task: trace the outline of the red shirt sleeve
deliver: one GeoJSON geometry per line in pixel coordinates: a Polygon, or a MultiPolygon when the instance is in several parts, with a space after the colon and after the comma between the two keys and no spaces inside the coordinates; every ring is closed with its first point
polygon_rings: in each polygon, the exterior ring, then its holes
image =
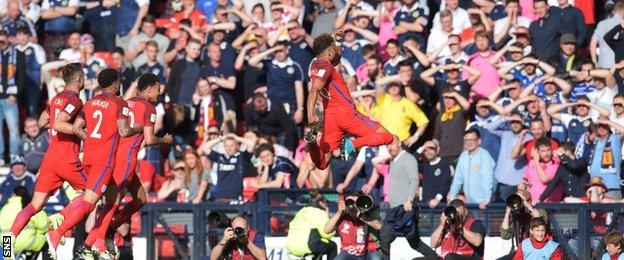
{"type": "Polygon", "coordinates": [[[310,73],[310,78],[312,81],[317,80],[319,80],[323,82],[326,82],[330,80],[332,76],[334,67],[330,64],[326,62],[315,62],[311,68],[310,73]]]}
{"type": "Polygon", "coordinates": [[[156,112],[154,106],[148,103],[149,102],[144,102],[143,113],[144,118],[143,123],[144,126],[148,126],[153,127],[155,123],[156,119],[156,112]]]}
{"type": "Polygon", "coordinates": [[[119,99],[117,102],[118,106],[117,115],[116,114],[116,119],[127,119],[127,118],[129,114],[129,109],[126,101],[119,99]]]}
{"type": "Polygon", "coordinates": [[[63,108],[63,111],[70,115],[70,118],[74,118],[75,116],[79,115],[82,109],[82,102],[80,99],[76,98],[68,98],[67,102],[63,108]]]}

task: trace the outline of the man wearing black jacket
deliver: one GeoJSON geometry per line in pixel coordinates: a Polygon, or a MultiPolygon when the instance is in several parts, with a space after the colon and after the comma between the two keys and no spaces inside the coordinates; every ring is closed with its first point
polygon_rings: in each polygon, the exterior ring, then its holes
{"type": "Polygon", "coordinates": [[[604,39],[609,46],[614,51],[615,55],[615,64],[624,59],[624,19],[620,24],[614,27],[606,34],[605,33],[604,39]]]}
{"type": "Polygon", "coordinates": [[[588,161],[586,157],[576,158],[574,152],[575,146],[569,142],[565,142],[561,144],[555,154],[560,158],[561,162],[553,179],[549,183],[547,187],[538,200],[542,201],[550,196],[550,195],[560,183],[563,184],[563,189],[564,197],[575,197],[579,198],[585,196],[585,190],[584,186],[589,182],[590,178],[587,169],[588,161]]]}
{"type": "MultiPolygon", "coordinates": [[[[26,77],[25,70],[26,72],[24,53],[17,51],[15,47],[9,42],[8,35],[5,31],[0,31],[0,60],[1,64],[0,77],[0,132],[2,132],[2,121],[6,121],[9,132],[9,151],[11,156],[17,155],[20,136],[19,133],[19,111],[17,103],[18,98],[25,84],[26,77]]],[[[4,138],[0,134],[0,159],[3,159],[4,149],[4,138]]],[[[3,165],[4,160],[1,161],[3,165]]]]}
{"type": "Polygon", "coordinates": [[[289,116],[281,105],[273,102],[262,93],[255,93],[252,97],[252,103],[247,105],[247,109],[245,115],[245,126],[258,126],[261,135],[277,136],[277,142],[292,151],[295,146],[295,126],[291,117],[289,116]]]}
{"type": "Polygon", "coordinates": [[[198,40],[190,39],[186,47],[186,56],[184,59],[180,59],[176,61],[171,65],[170,76],[166,86],[167,97],[164,100],[169,103],[180,104],[188,107],[192,107],[192,97],[196,87],[197,81],[200,76],[200,63],[198,59],[201,48],[201,44],[198,40]]]}

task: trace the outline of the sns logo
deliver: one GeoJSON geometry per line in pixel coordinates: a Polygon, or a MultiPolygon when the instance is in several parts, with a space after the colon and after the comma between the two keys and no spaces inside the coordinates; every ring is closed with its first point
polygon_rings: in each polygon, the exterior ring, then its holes
{"type": "Polygon", "coordinates": [[[2,243],[3,257],[7,258],[10,257],[11,257],[11,249],[12,251],[11,244],[11,236],[3,236],[2,239],[2,243]]]}

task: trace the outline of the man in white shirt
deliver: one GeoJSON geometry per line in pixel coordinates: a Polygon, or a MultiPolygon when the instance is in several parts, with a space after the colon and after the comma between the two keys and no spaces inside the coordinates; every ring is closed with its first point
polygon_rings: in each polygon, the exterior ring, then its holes
{"type": "MultiPolygon", "coordinates": [[[[459,6],[459,0],[445,0],[446,6],[446,10],[451,10],[453,17],[453,32],[457,34],[461,33],[465,29],[470,28],[472,25],[470,21],[470,17],[467,11],[459,6]]],[[[444,10],[442,10],[436,14],[433,21],[433,29],[437,29],[441,27],[440,13],[444,10]]]]}
{"type": "Polygon", "coordinates": [[[519,2],[516,0],[509,0],[506,4],[505,9],[507,16],[496,21],[494,27],[494,42],[498,43],[502,40],[507,36],[511,37],[513,38],[507,42],[507,45],[515,43],[515,37],[512,37],[512,35],[516,30],[516,28],[521,26],[527,28],[530,26],[531,20],[528,18],[520,15],[519,2]]]}

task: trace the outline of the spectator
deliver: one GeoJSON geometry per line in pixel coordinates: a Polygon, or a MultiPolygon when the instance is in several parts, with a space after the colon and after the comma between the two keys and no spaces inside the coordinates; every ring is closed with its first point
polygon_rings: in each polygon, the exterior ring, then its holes
{"type": "Polygon", "coordinates": [[[462,152],[461,139],[464,134],[463,129],[464,131],[466,125],[467,111],[469,109],[470,105],[467,100],[456,91],[454,89],[446,88],[442,93],[442,97],[444,105],[444,112],[439,115],[436,120],[434,137],[438,142],[440,146],[440,156],[452,164],[455,164],[457,159],[462,152]]]}
{"type": "Polygon", "coordinates": [[[182,2],[182,10],[174,14],[171,20],[175,28],[175,23],[180,23],[182,20],[187,19],[191,21],[190,29],[196,31],[200,31],[204,29],[208,22],[206,18],[200,10],[196,9],[196,0],[186,0],[182,2]]]}
{"type": "Polygon", "coordinates": [[[277,137],[277,142],[290,150],[294,150],[295,140],[294,125],[292,120],[288,116],[284,108],[261,93],[255,93],[252,98],[252,106],[248,106],[246,112],[246,126],[257,126],[260,134],[273,136],[277,137]]]}
{"type": "MultiPolygon", "coordinates": [[[[18,153],[19,135],[19,109],[17,103],[19,96],[23,93],[25,89],[26,73],[24,53],[17,51],[16,47],[9,42],[8,36],[5,31],[0,31],[0,61],[1,65],[0,74],[0,84],[1,88],[0,95],[0,132],[2,132],[3,121],[5,120],[9,131],[9,149],[10,155],[15,155],[18,153]]],[[[4,135],[0,135],[0,160],[4,152],[4,135]]]]}
{"type": "Polygon", "coordinates": [[[350,200],[354,203],[363,193],[355,193],[347,196],[338,202],[338,212],[325,224],[323,232],[328,233],[338,231],[341,241],[341,245],[340,252],[335,259],[351,259],[355,257],[365,257],[365,259],[382,259],[382,252],[377,251],[378,247],[379,231],[382,225],[378,210],[362,211],[353,205],[349,207],[345,206],[346,201],[350,200]]]}
{"type": "Polygon", "coordinates": [[[206,154],[211,161],[218,164],[216,191],[215,192],[215,202],[226,203],[237,200],[242,196],[243,184],[243,177],[247,170],[247,165],[255,148],[255,142],[242,138],[232,134],[223,137],[213,139],[203,143],[198,149],[199,155],[206,154]],[[221,141],[224,145],[224,153],[212,149],[221,141]],[[245,144],[247,150],[239,151],[241,143],[245,144]]]}
{"type": "MultiPolygon", "coordinates": [[[[67,38],[67,48],[62,50],[57,58],[64,61],[67,63],[76,63],[80,62],[82,57],[80,50],[81,44],[80,46],[81,34],[77,31],[72,31],[67,38]]],[[[50,50],[45,48],[44,45],[44,50],[48,51],[50,50]]],[[[48,55],[48,61],[50,58],[48,55]]],[[[56,60],[55,58],[51,60],[56,60]]]]}
{"type": "Polygon", "coordinates": [[[271,100],[277,104],[283,107],[285,112],[292,117],[295,124],[301,123],[303,119],[304,101],[303,76],[303,70],[300,64],[288,57],[288,46],[286,42],[279,42],[272,48],[260,53],[249,60],[249,65],[260,68],[266,71],[267,75],[267,88],[266,92],[271,100]],[[275,54],[273,59],[265,59],[271,54],[275,54]]]}
{"type": "Polygon", "coordinates": [[[212,88],[215,92],[215,94],[224,100],[223,109],[227,110],[230,118],[232,122],[236,122],[236,103],[234,97],[235,93],[234,90],[237,82],[234,71],[231,64],[223,62],[221,49],[215,42],[207,44],[209,60],[200,70],[200,74],[202,77],[206,77],[212,88]]]}
{"type": "Polygon", "coordinates": [[[410,147],[415,144],[424,133],[429,123],[429,120],[418,106],[404,97],[401,92],[401,86],[399,82],[393,82],[387,85],[387,93],[382,90],[384,88],[378,87],[377,105],[373,113],[375,118],[390,132],[397,135],[399,139],[406,147],[410,147]],[[416,125],[417,129],[413,135],[410,135],[410,128],[413,122],[416,125]]]}
{"type": "MultiPolygon", "coordinates": [[[[461,30],[457,31],[457,28],[453,26],[454,22],[454,17],[452,12],[448,10],[443,10],[436,14],[436,17],[439,17],[440,25],[438,28],[432,28],[427,41],[427,47],[426,51],[428,56],[434,59],[437,57],[445,57],[451,55],[451,51],[449,48],[453,42],[449,42],[451,35],[455,34],[459,34],[461,30]],[[448,45],[444,44],[449,41],[448,45]]],[[[440,61],[438,58],[438,64],[440,61]]]]}
{"type": "Polygon", "coordinates": [[[541,61],[531,54],[520,60],[512,63],[498,70],[498,75],[508,80],[515,79],[520,81],[523,88],[528,88],[531,84],[535,84],[534,93],[539,95],[543,95],[544,91],[540,78],[546,76],[551,76],[555,73],[555,69],[547,63],[541,61]]]}
{"type": "Polygon", "coordinates": [[[441,13],[443,10],[447,10],[451,11],[453,18],[452,26],[454,33],[458,34],[472,26],[468,12],[463,8],[459,6],[459,0],[445,0],[444,2],[446,6],[445,8],[440,8],[442,11],[436,14],[433,20],[433,28],[441,28],[441,13]]]}
{"type": "MultiPolygon", "coordinates": [[[[532,150],[537,145],[535,144],[536,140],[542,137],[546,137],[546,132],[544,128],[544,121],[539,119],[533,119],[530,123],[529,131],[525,130],[521,131],[519,137],[518,141],[514,145],[511,155],[511,159],[517,159],[522,156],[526,156],[527,163],[533,160],[532,150]],[[528,140],[528,141],[524,139],[528,132],[530,132],[532,139],[528,140]]],[[[557,142],[551,139],[550,140],[550,144],[551,150],[557,150],[558,146],[557,142]]]]}
{"type": "Polygon", "coordinates": [[[583,14],[581,10],[573,5],[574,1],[571,4],[569,0],[558,0],[559,7],[558,11],[561,21],[566,27],[569,33],[574,36],[576,46],[585,46],[588,36],[586,30],[585,19],[583,14]]]}
{"type": "Polygon", "coordinates": [[[121,76],[121,81],[120,93],[123,95],[131,86],[137,76],[134,69],[131,65],[126,63],[124,58],[125,52],[121,47],[115,47],[112,52],[112,59],[114,67],[117,69],[121,76]]]}
{"type": "Polygon", "coordinates": [[[125,57],[127,61],[132,62],[132,65],[136,68],[147,62],[147,54],[144,52],[148,41],[155,41],[158,45],[158,60],[163,61],[163,56],[170,42],[167,37],[157,32],[156,28],[155,19],[152,15],[146,15],[141,21],[141,32],[131,38],[131,39],[126,50],[125,57]]]}
{"type": "Polygon", "coordinates": [[[576,54],[577,40],[573,34],[567,33],[560,36],[559,52],[553,56],[548,58],[547,62],[553,66],[556,70],[556,75],[559,77],[564,77],[572,70],[579,70],[581,65],[581,61],[577,58],[576,54]]]}
{"type": "Polygon", "coordinates": [[[420,154],[427,160],[425,162],[419,164],[419,171],[422,176],[422,196],[420,196],[421,200],[429,205],[430,208],[434,208],[442,202],[446,202],[446,194],[448,194],[452,179],[452,174],[454,170],[453,166],[446,161],[439,157],[439,147],[437,141],[428,141],[416,151],[420,154]]]}
{"type": "Polygon", "coordinates": [[[610,120],[617,123],[621,125],[624,125],[624,95],[618,94],[614,97],[613,102],[613,108],[610,114],[610,120]]]}
{"type": "Polygon", "coordinates": [[[254,40],[246,43],[241,49],[237,57],[235,62],[234,67],[237,73],[241,74],[239,84],[240,85],[236,87],[242,86],[244,94],[243,100],[248,103],[252,96],[258,89],[262,89],[266,88],[266,75],[263,70],[257,68],[249,65],[248,60],[259,53],[260,49],[258,41],[254,40]]]}
{"type": "Polygon", "coordinates": [[[84,20],[82,26],[84,28],[94,36],[95,51],[105,51],[110,52],[116,47],[115,42],[115,35],[116,31],[115,22],[115,18],[113,15],[114,10],[116,7],[116,3],[111,1],[104,2],[94,1],[90,1],[85,4],[86,9],[83,14],[84,20]]]}
{"type": "Polygon", "coordinates": [[[381,250],[385,256],[390,255],[390,246],[397,236],[405,236],[411,248],[418,251],[426,257],[432,257],[436,255],[434,251],[421,240],[419,235],[418,226],[419,213],[418,206],[413,202],[417,201],[417,193],[419,185],[418,172],[418,162],[413,156],[403,149],[398,142],[394,142],[388,146],[388,151],[393,158],[390,163],[389,182],[389,190],[388,199],[390,210],[386,216],[380,231],[380,236],[381,250]]]}
{"type": "Polygon", "coordinates": [[[472,129],[465,131],[463,142],[465,149],[459,157],[455,170],[453,181],[450,188],[449,195],[449,201],[456,198],[461,187],[466,197],[468,203],[477,203],[482,210],[490,203],[494,188],[494,169],[495,163],[489,153],[484,149],[480,147],[481,143],[479,131],[472,129]]]}
{"type": "MultiPolygon", "coordinates": [[[[425,41],[424,35],[425,28],[428,24],[429,18],[429,10],[426,5],[422,6],[419,2],[421,0],[401,0],[402,4],[398,11],[395,14],[393,19],[394,23],[393,31],[398,37],[398,42],[403,43],[408,38],[413,36],[419,44],[424,45],[425,41]]],[[[439,28],[439,19],[436,19],[438,26],[439,28]]],[[[436,25],[434,21],[434,28],[436,25]]]]}
{"type": "Polygon", "coordinates": [[[4,179],[0,185],[0,205],[6,203],[9,199],[13,193],[14,189],[19,186],[25,187],[29,194],[33,194],[36,178],[36,176],[31,173],[27,171],[27,167],[23,157],[19,156],[13,156],[10,166],[10,172],[8,176],[4,179]]]}
{"type": "Polygon", "coordinates": [[[378,41],[378,36],[372,32],[368,30],[360,28],[349,23],[343,28],[344,32],[344,40],[342,43],[342,58],[346,59],[352,68],[353,67],[355,69],[365,63],[364,52],[365,46],[370,45],[375,45],[378,41]]]}
{"type": "Polygon", "coordinates": [[[499,85],[501,80],[496,72],[496,68],[489,62],[496,53],[490,49],[491,40],[489,34],[484,31],[477,31],[474,37],[475,45],[478,51],[470,56],[468,60],[467,65],[480,72],[481,74],[472,86],[471,91],[478,95],[484,96],[488,96],[491,94],[495,87],[499,85]]]}
{"type": "Polygon", "coordinates": [[[604,260],[616,259],[619,260],[623,258],[619,256],[622,255],[622,247],[624,243],[622,234],[616,231],[612,231],[604,237],[603,241],[606,247],[606,252],[602,255],[601,259],[604,260]]]}
{"type": "Polygon", "coordinates": [[[194,204],[200,203],[204,201],[207,193],[209,181],[209,172],[205,170],[201,162],[198,154],[195,150],[191,148],[186,150],[184,154],[184,160],[186,168],[189,170],[189,174],[185,177],[189,179],[184,180],[188,185],[189,194],[187,200],[192,202],[194,204]]]}
{"type": "MultiPolygon", "coordinates": [[[[524,175],[525,182],[519,186],[519,189],[525,189],[530,192],[532,201],[538,201],[549,183],[554,177],[559,166],[560,162],[558,158],[553,156],[552,147],[550,143],[552,140],[546,137],[541,137],[535,141],[535,147],[531,150],[532,160],[529,161],[524,175]]],[[[562,194],[561,187],[557,187],[555,191],[548,197],[544,199],[544,202],[558,202],[562,200],[562,194]]]]}
{"type": "Polygon", "coordinates": [[[190,107],[192,103],[192,95],[194,90],[193,86],[195,86],[200,75],[200,63],[198,59],[200,54],[201,44],[199,41],[194,40],[190,40],[186,47],[186,55],[185,59],[178,60],[173,63],[170,68],[170,76],[166,84],[167,94],[171,103],[176,103],[190,107]]]}
{"type": "Polygon", "coordinates": [[[481,146],[491,155],[493,160],[497,162],[500,151],[500,137],[491,133],[487,129],[491,123],[495,121],[503,111],[503,107],[485,98],[481,98],[476,103],[475,107],[476,113],[474,116],[474,121],[467,125],[466,129],[476,129],[480,134],[482,142],[481,146]]]}
{"type": "Polygon", "coordinates": [[[8,33],[10,37],[14,37],[17,33],[17,29],[21,27],[27,30],[28,34],[32,37],[29,40],[34,43],[38,43],[37,34],[34,25],[32,21],[26,17],[22,15],[20,8],[20,3],[17,1],[8,1],[7,8],[7,16],[6,16],[0,20],[0,24],[3,28],[8,33]]]}
{"type": "Polygon", "coordinates": [[[35,1],[27,0],[25,1],[21,1],[21,4],[20,9],[23,15],[27,18],[33,23],[37,23],[41,17],[41,6],[35,1]]]}
{"type": "Polygon", "coordinates": [[[302,68],[303,70],[304,82],[308,82],[308,70],[309,66],[304,65],[310,64],[314,57],[314,55],[311,48],[313,43],[313,38],[307,34],[305,30],[300,24],[295,21],[291,21],[286,27],[288,28],[289,42],[289,56],[292,60],[296,61],[300,64],[303,64],[302,68]]]}
{"type": "MultiPolygon", "coordinates": [[[[115,18],[116,34],[115,41],[115,45],[124,49],[128,48],[132,38],[138,35],[140,26],[142,25],[143,18],[147,15],[150,1],[144,0],[120,0],[117,8],[113,8],[113,14],[115,18]]],[[[162,48],[167,45],[158,45],[162,48]]]]}
{"type": "Polygon", "coordinates": [[[106,62],[99,57],[93,56],[94,50],[94,43],[93,45],[94,38],[89,34],[83,34],[80,39],[81,53],[81,64],[84,64],[84,69],[86,78],[85,83],[85,88],[84,90],[86,94],[87,100],[93,97],[95,89],[98,85],[97,81],[97,77],[102,70],[107,68],[106,62]]]}
{"type": "Polygon", "coordinates": [[[624,127],[601,116],[596,123],[596,138],[593,157],[589,163],[589,171],[591,177],[601,177],[608,190],[606,192],[606,196],[617,200],[622,198],[619,184],[621,180],[619,173],[621,168],[621,162],[622,158],[621,151],[621,138],[624,133],[624,127]],[[612,133],[611,129],[615,129],[617,133],[612,133]]]}
{"type": "Polygon", "coordinates": [[[70,1],[50,0],[43,0],[41,7],[41,19],[45,21],[44,26],[45,35],[44,50],[46,50],[48,60],[56,60],[56,56],[63,46],[63,39],[76,29],[76,25],[75,16],[78,10],[79,1],[75,0],[70,1]]]}
{"type": "MultiPolygon", "coordinates": [[[[380,55],[384,60],[389,57],[385,51],[388,40],[396,40],[398,37],[394,31],[394,18],[400,7],[395,6],[395,1],[381,1],[377,8],[378,10],[378,15],[373,17],[373,25],[379,28],[379,45],[380,55]]],[[[424,38],[423,40],[420,44],[424,43],[424,38]]]]}
{"type": "Polygon", "coordinates": [[[448,60],[445,66],[432,67],[420,74],[420,78],[427,84],[435,89],[433,92],[437,94],[434,100],[438,102],[437,106],[439,106],[439,111],[443,111],[446,110],[443,97],[442,96],[445,90],[452,89],[460,94],[465,99],[469,98],[471,86],[475,83],[480,76],[480,72],[471,67],[448,60]],[[467,79],[462,79],[461,74],[464,70],[471,76],[467,79]],[[439,72],[447,79],[441,78],[435,78],[433,75],[439,72]]]}
{"type": "Polygon", "coordinates": [[[137,67],[136,75],[141,75],[146,73],[150,73],[158,76],[161,84],[165,84],[165,69],[163,65],[159,62],[157,58],[158,54],[158,44],[154,41],[148,41],[146,44],[145,51],[147,59],[146,63],[137,67]]]}
{"type": "MultiPolygon", "coordinates": [[[[44,247],[46,243],[45,234],[48,230],[48,222],[45,211],[40,211],[31,217],[24,230],[17,236],[13,242],[12,253],[17,256],[27,251],[35,253],[40,252],[44,247]]],[[[24,186],[17,186],[12,191],[12,195],[4,205],[0,211],[0,230],[10,230],[12,224],[19,213],[24,207],[30,203],[31,199],[30,193],[24,186]]]]}
{"type": "Polygon", "coordinates": [[[532,202],[530,194],[527,191],[523,190],[522,191],[518,191],[514,194],[521,198],[521,205],[516,205],[520,208],[510,208],[509,202],[507,204],[505,214],[501,226],[501,238],[504,240],[512,240],[512,247],[508,256],[513,256],[523,240],[530,237],[530,223],[533,218],[541,218],[548,224],[548,213],[543,209],[538,209],[534,208],[532,202]]]}
{"type": "Polygon", "coordinates": [[[587,130],[588,126],[597,120],[597,116],[590,115],[590,108],[599,112],[601,116],[609,117],[610,112],[590,102],[588,97],[582,96],[575,102],[558,105],[553,105],[549,107],[548,112],[552,118],[559,120],[567,130],[567,140],[573,143],[577,143],[581,137],[587,130]],[[566,113],[558,113],[556,112],[570,107],[574,107],[575,114],[571,115],[566,113]]]}
{"type": "MultiPolygon", "coordinates": [[[[461,64],[466,64],[469,58],[470,57],[466,54],[461,46],[461,37],[456,34],[452,34],[448,36],[446,44],[439,45],[439,47],[432,52],[427,55],[429,61],[441,65],[449,61],[449,59],[452,63],[461,64]],[[441,52],[447,48],[449,53],[445,56],[441,56],[441,52]]],[[[406,47],[409,45],[405,45],[406,47]]]]}
{"type": "Polygon", "coordinates": [[[224,107],[225,103],[222,96],[214,94],[210,84],[206,78],[199,78],[197,82],[195,93],[193,95],[193,103],[195,110],[195,117],[193,121],[197,123],[196,129],[198,136],[198,141],[203,141],[207,136],[206,132],[211,126],[215,126],[218,129],[227,132],[231,132],[234,128],[229,125],[229,119],[224,107]]]}
{"type": "Polygon", "coordinates": [[[624,60],[624,55],[621,53],[624,49],[623,38],[621,34],[624,29],[624,22],[620,22],[620,24],[613,27],[604,35],[604,39],[610,48],[613,49],[615,58],[615,63],[619,63],[623,58],[624,60]]]}
{"type": "Polygon", "coordinates": [[[441,251],[440,256],[446,259],[457,259],[461,257],[479,259],[483,257],[484,253],[484,245],[486,230],[481,220],[476,219],[468,215],[468,210],[462,200],[456,199],[449,202],[448,205],[456,210],[458,214],[456,222],[449,220],[445,214],[441,214],[439,224],[431,235],[431,244],[433,248],[441,247],[441,251]]]}
{"type": "Polygon", "coordinates": [[[254,229],[251,229],[246,218],[238,216],[231,220],[231,227],[227,227],[221,240],[211,251],[211,259],[238,259],[243,258],[266,259],[266,249],[264,234],[254,229]],[[234,233],[236,228],[242,228],[244,232],[243,236],[234,233]]]}
{"type": "MultiPolygon", "coordinates": [[[[312,28],[311,36],[315,38],[320,35],[324,33],[332,34],[334,30],[333,25],[336,20],[340,9],[342,9],[342,1],[326,0],[322,0],[318,2],[322,7],[319,14],[315,17],[312,28]]],[[[347,0],[347,4],[351,3],[347,0]]]]}
{"type": "Polygon", "coordinates": [[[315,192],[311,192],[310,197],[310,204],[300,209],[289,223],[288,234],[286,240],[286,250],[290,256],[301,257],[311,255],[320,260],[324,254],[328,259],[334,259],[337,253],[337,244],[330,239],[334,236],[335,232],[327,233],[324,232],[324,225],[329,221],[327,203],[322,194],[315,192]]]}
{"type": "Polygon", "coordinates": [[[624,15],[624,2],[617,1],[613,8],[612,16],[599,22],[596,27],[590,41],[589,48],[592,61],[597,64],[597,68],[606,69],[613,67],[616,63],[614,50],[610,46],[604,36],[613,28],[620,24],[624,15]],[[601,51],[597,52],[598,47],[601,51]]]}
{"type": "Polygon", "coordinates": [[[550,259],[562,259],[562,251],[560,245],[552,240],[548,234],[548,225],[543,218],[533,218],[530,223],[530,229],[531,237],[525,239],[518,245],[518,249],[514,256],[513,260],[527,259],[535,257],[542,257],[550,259]]]}
{"type": "Polygon", "coordinates": [[[29,42],[29,31],[25,28],[17,28],[15,38],[16,49],[24,55],[26,71],[26,83],[24,91],[29,95],[21,95],[27,110],[28,116],[34,117],[38,116],[40,111],[39,108],[41,101],[41,94],[42,90],[41,81],[41,66],[46,62],[45,57],[45,52],[41,46],[37,43],[29,42]]]}
{"type": "Polygon", "coordinates": [[[187,198],[190,181],[190,174],[189,169],[186,165],[184,161],[178,159],[173,165],[171,169],[172,174],[171,178],[164,182],[161,187],[157,194],[157,199],[163,201],[175,202],[184,203],[188,202],[187,198]]]}
{"type": "Polygon", "coordinates": [[[273,146],[269,144],[260,144],[255,152],[256,157],[260,159],[260,165],[258,168],[258,173],[259,179],[257,187],[258,189],[277,188],[290,188],[291,177],[295,177],[296,173],[296,166],[287,158],[280,156],[276,156],[273,146]]]}
{"type": "Polygon", "coordinates": [[[589,181],[589,175],[587,171],[589,157],[585,156],[578,158],[577,159],[574,153],[574,144],[570,142],[563,142],[555,153],[555,155],[560,159],[560,164],[554,177],[548,184],[547,188],[542,194],[539,199],[540,202],[548,198],[551,194],[559,185],[563,185],[563,194],[564,198],[571,197],[579,198],[584,196],[584,187],[589,181]]]}
{"type": "Polygon", "coordinates": [[[387,44],[385,49],[388,56],[389,56],[388,59],[383,65],[384,74],[389,75],[395,75],[397,74],[398,66],[399,62],[400,62],[406,59],[406,58],[401,55],[400,56],[399,50],[400,50],[398,42],[395,40],[389,40],[387,44]]]}
{"type": "Polygon", "coordinates": [[[505,2],[505,9],[506,17],[504,17],[495,21],[493,35],[494,33],[494,38],[493,42],[499,46],[504,43],[508,46],[516,41],[513,37],[513,33],[516,32],[516,29],[521,26],[527,28],[530,26],[531,20],[526,17],[521,15],[520,11],[519,2],[518,0],[509,0],[505,2]]]}
{"type": "Polygon", "coordinates": [[[529,31],[531,38],[531,45],[533,46],[533,50],[539,59],[547,59],[555,55],[557,50],[556,44],[559,40],[560,36],[565,33],[565,28],[566,24],[563,23],[558,13],[550,11],[546,0],[534,0],[533,6],[534,10],[538,17],[539,18],[530,24],[529,31]]]}
{"type": "Polygon", "coordinates": [[[336,191],[341,194],[350,193],[360,190],[365,194],[372,196],[374,200],[379,202],[384,200],[385,195],[383,191],[382,182],[379,178],[381,170],[379,166],[392,158],[386,146],[382,146],[378,147],[362,147],[359,151],[354,163],[349,170],[344,180],[336,185],[336,191]]]}
{"type": "Polygon", "coordinates": [[[20,148],[19,155],[23,157],[26,164],[29,172],[38,173],[39,168],[44,154],[47,150],[49,143],[49,133],[40,130],[37,120],[31,117],[29,117],[24,120],[24,131],[25,133],[22,137],[20,141],[19,148],[20,148]]]}

